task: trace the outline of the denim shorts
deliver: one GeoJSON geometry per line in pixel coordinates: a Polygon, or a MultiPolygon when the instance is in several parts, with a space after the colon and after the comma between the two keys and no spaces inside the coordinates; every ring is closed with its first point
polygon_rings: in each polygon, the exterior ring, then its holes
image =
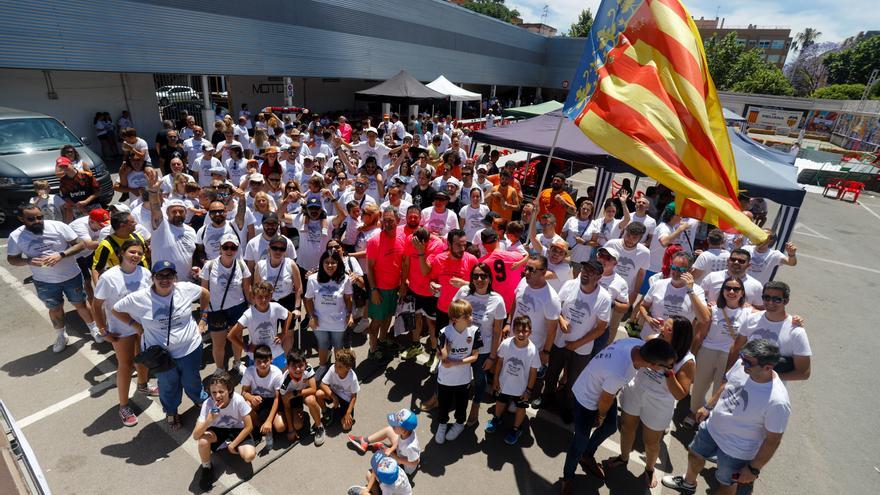
{"type": "Polygon", "coordinates": [[[706,427],[706,422],[701,423],[697,433],[689,446],[691,451],[704,459],[717,456],[717,469],[715,475],[718,482],[723,485],[728,486],[734,484],[733,475],[739,471],[751,461],[740,459],[725,454],[712,437],[706,427]]]}
{"type": "Polygon", "coordinates": [[[345,333],[345,331],[337,331],[315,330],[314,333],[318,344],[318,348],[322,350],[327,350],[331,348],[338,349],[342,349],[345,333]]]}
{"type": "Polygon", "coordinates": [[[66,281],[57,283],[43,282],[34,280],[34,283],[38,298],[43,302],[47,309],[51,310],[63,305],[64,297],[72,304],[83,303],[86,299],[86,294],[83,285],[83,278],[81,274],[77,274],[76,276],[66,281]]]}
{"type": "Polygon", "coordinates": [[[213,313],[223,313],[225,320],[225,325],[214,326],[209,324],[209,332],[215,332],[226,331],[238,322],[241,317],[248,308],[248,303],[245,301],[237,305],[220,310],[213,313]]]}

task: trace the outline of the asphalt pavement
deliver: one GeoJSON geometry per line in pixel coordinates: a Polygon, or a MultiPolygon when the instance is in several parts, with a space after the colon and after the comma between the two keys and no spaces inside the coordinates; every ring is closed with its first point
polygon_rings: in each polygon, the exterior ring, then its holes
{"type": "MultiPolygon", "coordinates": [[[[878,401],[873,377],[880,337],[869,321],[878,293],[880,222],[880,198],[866,194],[856,206],[809,193],[793,238],[798,247],[799,266],[781,268],[776,278],[792,285],[790,312],[804,316],[814,355],[811,380],[789,384],[793,413],[781,446],[756,483],[755,493],[848,494],[877,493],[876,484],[880,479],[878,401]]],[[[73,330],[69,347],[59,355],[50,351],[54,334],[42,304],[36,298],[27,268],[0,263],[0,304],[7,308],[2,315],[4,344],[0,349],[0,397],[7,403],[37,455],[54,493],[196,493],[197,445],[189,436],[197,413],[185,397],[182,408],[184,428],[174,433],[165,428],[159,401],[137,396],[131,401],[141,421],[135,428],[123,428],[117,416],[115,361],[110,344],[94,344],[70,306],[67,315],[73,330]]],[[[415,478],[414,493],[556,493],[571,430],[551,412],[530,410],[527,432],[516,446],[504,445],[501,434],[486,435],[483,429],[489,405],[482,407],[480,427],[467,429],[458,440],[437,446],[433,441],[431,415],[420,413],[417,433],[423,449],[421,468],[415,478]]],[[[290,447],[279,438],[273,450],[248,466],[224,453],[215,459],[220,476],[212,493],[265,494],[287,491],[307,494],[344,493],[349,486],[361,483],[370,460],[350,449],[339,429],[330,429],[325,445],[316,448],[310,441],[290,447]]],[[[385,413],[404,407],[413,407],[430,393],[433,382],[420,362],[362,362],[367,350],[361,339],[355,339],[361,383],[354,433],[367,434],[385,425],[385,413]]],[[[578,471],[575,493],[646,494],[641,475],[645,467],[639,455],[633,455],[628,470],[613,470],[605,483],[578,471]]],[[[681,473],[686,465],[686,446],[693,434],[671,425],[657,471],[681,473]]],[[[616,454],[617,434],[605,443],[596,457],[603,459],[616,454]]],[[[711,464],[703,473],[698,493],[705,493],[714,472],[711,464]]],[[[9,229],[3,229],[0,244],[3,252],[9,229]]],[[[213,364],[206,364],[203,377],[213,371],[213,364]]],[[[652,493],[674,493],[657,487],[652,493]]]]}

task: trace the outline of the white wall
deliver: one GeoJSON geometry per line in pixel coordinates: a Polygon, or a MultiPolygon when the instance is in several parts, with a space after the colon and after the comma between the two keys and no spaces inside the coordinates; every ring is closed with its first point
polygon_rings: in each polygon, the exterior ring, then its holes
{"type": "MultiPolygon", "coordinates": [[[[360,108],[363,103],[355,103],[354,92],[368,88],[379,83],[367,83],[360,79],[338,79],[338,82],[328,82],[321,78],[292,78],[294,89],[293,105],[304,106],[315,112],[360,108]]],[[[255,114],[262,108],[269,106],[284,106],[286,101],[286,91],[283,77],[276,78],[244,76],[228,76],[227,81],[232,107],[236,114],[242,103],[247,103],[251,112],[255,114]]]]}
{"type": "Polygon", "coordinates": [[[96,138],[93,125],[94,114],[98,111],[108,111],[116,122],[123,109],[129,109],[139,134],[151,144],[161,124],[159,117],[152,75],[70,71],[49,71],[57,99],[49,99],[47,83],[42,70],[0,69],[0,106],[43,113],[61,120],[78,136],[91,138],[93,150],[100,151],[100,146],[96,138]]]}

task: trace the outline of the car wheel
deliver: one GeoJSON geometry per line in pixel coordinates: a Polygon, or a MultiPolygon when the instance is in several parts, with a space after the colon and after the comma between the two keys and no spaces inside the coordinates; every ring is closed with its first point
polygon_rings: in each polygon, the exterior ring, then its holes
{"type": "Polygon", "coordinates": [[[159,101],[160,105],[165,106],[169,105],[169,99],[166,97],[162,97],[159,101]]]}

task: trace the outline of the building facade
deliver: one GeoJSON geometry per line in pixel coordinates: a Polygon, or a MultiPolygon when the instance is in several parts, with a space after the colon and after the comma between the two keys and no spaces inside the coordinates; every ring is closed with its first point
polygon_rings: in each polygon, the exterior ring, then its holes
{"type": "Polygon", "coordinates": [[[757,48],[763,52],[765,60],[782,69],[784,65],[792,43],[791,32],[790,28],[780,27],[764,27],[751,24],[744,26],[725,26],[725,18],[706,19],[701,17],[700,19],[693,19],[704,41],[714,36],[720,39],[731,33],[737,33],[737,43],[750,49],[757,48]]]}

